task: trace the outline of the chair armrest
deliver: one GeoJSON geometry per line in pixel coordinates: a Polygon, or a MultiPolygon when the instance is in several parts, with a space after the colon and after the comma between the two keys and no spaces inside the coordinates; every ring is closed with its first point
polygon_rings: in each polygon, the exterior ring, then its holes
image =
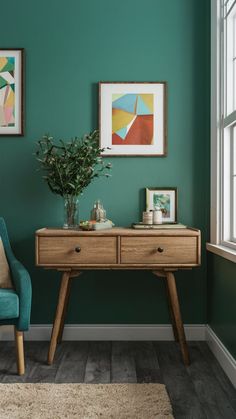
{"type": "Polygon", "coordinates": [[[19,300],[19,317],[18,321],[16,325],[17,329],[21,331],[25,331],[29,328],[31,308],[32,292],[31,281],[30,276],[28,272],[25,268],[12,254],[9,262],[12,278],[16,293],[18,294],[19,300]]]}

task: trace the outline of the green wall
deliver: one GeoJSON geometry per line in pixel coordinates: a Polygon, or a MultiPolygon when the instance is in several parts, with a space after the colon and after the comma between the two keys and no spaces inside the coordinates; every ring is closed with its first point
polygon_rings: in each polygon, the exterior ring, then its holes
{"type": "MultiPolygon", "coordinates": [[[[0,214],[5,217],[15,253],[30,271],[33,285],[32,323],[47,323],[52,321],[59,281],[56,273],[34,268],[34,231],[39,227],[62,225],[62,203],[60,198],[51,194],[41,179],[33,154],[36,140],[47,131],[57,137],[70,138],[97,127],[98,99],[97,83],[101,80],[112,81],[155,81],[166,80],[168,84],[168,156],[164,158],[111,158],[113,166],[112,179],[100,180],[89,186],[80,200],[81,218],[87,217],[95,199],[101,198],[109,216],[118,225],[127,225],[140,218],[145,203],[144,190],[145,186],[177,186],[179,190],[179,221],[202,229],[204,244],[208,228],[208,216],[209,96],[209,0],[174,0],[170,2],[161,0],[129,0],[122,2],[111,0],[20,0],[13,0],[1,6],[0,38],[2,47],[24,47],[26,54],[25,88],[26,94],[26,135],[22,137],[0,137],[0,214]]],[[[68,321],[72,323],[165,323],[169,321],[164,295],[164,285],[149,273],[141,272],[88,272],[74,282],[68,321]]],[[[204,323],[206,319],[206,266],[204,256],[202,268],[177,275],[184,321],[188,323],[204,323]]]]}
{"type": "Polygon", "coordinates": [[[235,308],[236,300],[236,264],[221,257],[209,253],[208,258],[208,322],[214,331],[230,352],[236,359],[236,312],[235,308]]]}

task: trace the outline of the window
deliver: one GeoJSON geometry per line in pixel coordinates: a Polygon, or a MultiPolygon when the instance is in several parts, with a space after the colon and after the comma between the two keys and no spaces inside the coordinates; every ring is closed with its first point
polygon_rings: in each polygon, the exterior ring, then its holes
{"type": "Polygon", "coordinates": [[[211,7],[212,26],[211,39],[211,49],[212,53],[211,62],[211,152],[211,244],[207,245],[207,249],[226,257],[231,260],[236,262],[236,0],[212,0],[211,7]]]}
{"type": "Polygon", "coordinates": [[[221,161],[223,182],[222,189],[222,230],[221,239],[222,243],[236,249],[236,161],[236,149],[235,145],[236,139],[236,0],[225,0],[223,5],[222,28],[222,59],[223,87],[224,105],[222,111],[222,163],[221,161]]]}

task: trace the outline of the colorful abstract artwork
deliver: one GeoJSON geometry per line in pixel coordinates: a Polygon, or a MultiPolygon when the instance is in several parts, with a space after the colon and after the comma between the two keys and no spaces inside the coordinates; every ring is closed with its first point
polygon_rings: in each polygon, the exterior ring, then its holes
{"type": "Polygon", "coordinates": [[[177,188],[146,188],[146,210],[148,211],[157,209],[161,209],[162,213],[163,221],[166,223],[170,222],[171,223],[177,222],[177,188]]]}
{"type": "Polygon", "coordinates": [[[162,194],[164,193],[154,193],[153,196],[153,205],[155,209],[161,208],[160,209],[162,210],[163,218],[169,218],[170,216],[170,204],[171,200],[170,195],[169,193],[162,194]]]}
{"type": "Polygon", "coordinates": [[[0,126],[3,127],[15,126],[15,57],[0,57],[0,126]]]}
{"type": "Polygon", "coordinates": [[[99,82],[100,124],[100,145],[104,150],[102,154],[112,156],[133,155],[150,156],[154,155],[163,157],[166,153],[166,83],[163,82],[99,82]]]}
{"type": "Polygon", "coordinates": [[[112,94],[112,145],[128,145],[132,144],[139,145],[145,145],[152,144],[153,140],[153,94],[135,94],[130,93],[126,94],[112,94]]]}
{"type": "Polygon", "coordinates": [[[22,135],[22,50],[0,50],[0,135],[22,135]]]}

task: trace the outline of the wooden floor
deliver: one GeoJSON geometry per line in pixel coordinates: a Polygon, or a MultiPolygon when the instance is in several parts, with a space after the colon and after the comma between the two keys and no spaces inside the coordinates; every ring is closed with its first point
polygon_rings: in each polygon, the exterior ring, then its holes
{"type": "Polygon", "coordinates": [[[14,346],[13,342],[0,342],[0,382],[5,383],[22,382],[33,383],[37,382],[74,383],[119,383],[148,382],[165,384],[173,407],[175,419],[236,419],[236,392],[216,360],[204,342],[195,342],[189,343],[191,362],[190,367],[185,367],[182,362],[180,352],[177,344],[173,342],[63,342],[58,348],[54,364],[49,367],[46,362],[48,342],[25,342],[26,366],[26,373],[22,378],[15,375],[16,370],[14,346]]]}

